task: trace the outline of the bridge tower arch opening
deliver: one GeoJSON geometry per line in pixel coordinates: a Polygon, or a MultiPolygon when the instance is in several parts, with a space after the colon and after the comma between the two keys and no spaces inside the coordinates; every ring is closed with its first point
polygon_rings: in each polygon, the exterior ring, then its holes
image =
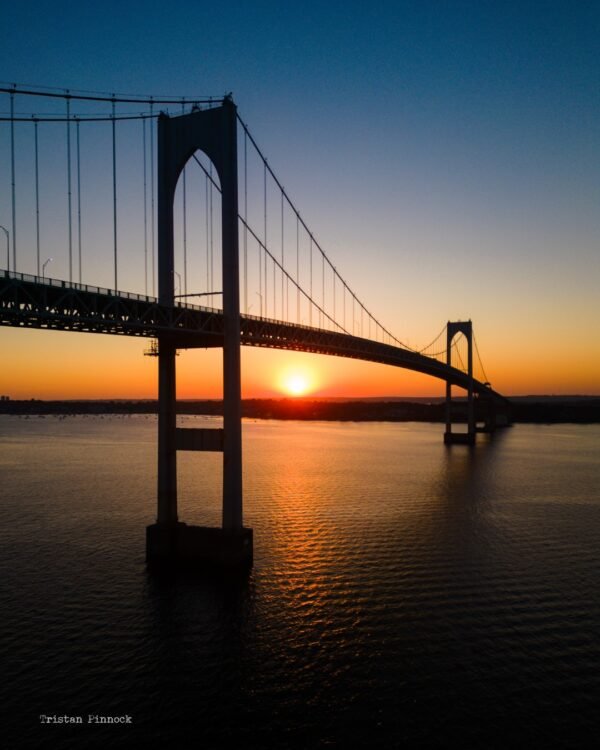
{"type": "Polygon", "coordinates": [[[454,403],[452,397],[452,385],[450,381],[446,380],[446,400],[445,404],[446,422],[446,427],[444,435],[444,443],[449,444],[459,443],[471,445],[475,444],[476,436],[476,429],[474,403],[473,374],[473,332],[472,321],[448,321],[446,329],[447,334],[446,341],[446,365],[451,366],[452,347],[454,338],[459,334],[463,334],[467,342],[467,374],[468,378],[467,393],[467,411],[466,416],[467,432],[453,432],[452,428],[454,412],[454,403]]]}
{"type": "Polygon", "coordinates": [[[176,340],[167,332],[158,336],[158,356],[159,378],[157,522],[147,529],[147,561],[152,562],[215,563],[229,565],[246,565],[252,562],[252,530],[244,528],[242,514],[242,460],[238,208],[237,123],[237,110],[231,98],[225,98],[220,105],[172,117],[162,113],[158,119],[157,157],[158,221],[158,294],[160,304],[172,309],[175,305],[174,224],[174,202],[178,180],[187,162],[198,151],[202,151],[214,165],[221,187],[221,220],[223,339],[223,387],[224,417],[222,430],[182,429],[176,427],[176,340]],[[177,509],[177,450],[217,450],[223,452],[223,487],[222,526],[218,528],[193,527],[179,521],[177,509]]]}

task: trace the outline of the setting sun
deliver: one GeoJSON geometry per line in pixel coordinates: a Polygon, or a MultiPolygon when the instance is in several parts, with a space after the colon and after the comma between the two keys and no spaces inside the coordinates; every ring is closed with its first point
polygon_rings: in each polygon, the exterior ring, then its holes
{"type": "Polygon", "coordinates": [[[315,377],[313,372],[306,368],[290,367],[282,371],[278,380],[278,386],[280,390],[291,396],[302,396],[315,390],[315,377]]]}
{"type": "Polygon", "coordinates": [[[295,396],[302,395],[307,392],[308,388],[308,383],[305,377],[299,375],[295,375],[289,377],[286,381],[285,386],[287,390],[290,394],[295,396]]]}

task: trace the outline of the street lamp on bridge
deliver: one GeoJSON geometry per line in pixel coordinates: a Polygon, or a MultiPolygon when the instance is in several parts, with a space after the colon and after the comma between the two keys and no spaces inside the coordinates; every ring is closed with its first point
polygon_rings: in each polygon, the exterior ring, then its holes
{"type": "Polygon", "coordinates": [[[6,238],[7,260],[7,270],[10,271],[10,245],[9,232],[4,226],[0,225],[0,229],[4,231],[6,238]]]}
{"type": "Polygon", "coordinates": [[[43,264],[42,269],[42,279],[46,278],[45,277],[45,269],[48,264],[54,260],[52,258],[48,258],[43,264]]]}

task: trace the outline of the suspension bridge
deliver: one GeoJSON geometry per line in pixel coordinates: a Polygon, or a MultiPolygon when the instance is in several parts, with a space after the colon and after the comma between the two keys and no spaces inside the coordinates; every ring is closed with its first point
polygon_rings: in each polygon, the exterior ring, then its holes
{"type": "Polygon", "coordinates": [[[0,85],[2,137],[0,144],[0,228],[6,240],[5,268],[0,271],[0,325],[151,338],[159,369],[158,468],[158,520],[146,530],[148,562],[196,561],[247,564],[252,560],[252,530],[243,526],[240,345],[320,353],[407,368],[446,382],[446,443],[474,443],[478,431],[491,431],[508,423],[508,400],[492,389],[482,363],[471,321],[449,321],[428,345],[418,350],[404,344],[369,310],[325,252],[266,159],[231,97],[147,97],[0,85]],[[222,347],[224,412],[223,429],[176,428],[176,355],[178,349],[222,347]],[[177,454],[179,450],[218,451],[223,453],[223,512],[221,528],[191,527],[179,521],[177,509],[177,454]],[[452,430],[457,410],[465,413],[466,431],[452,430]],[[453,386],[465,390],[466,399],[457,403],[452,397],[453,386]]]}

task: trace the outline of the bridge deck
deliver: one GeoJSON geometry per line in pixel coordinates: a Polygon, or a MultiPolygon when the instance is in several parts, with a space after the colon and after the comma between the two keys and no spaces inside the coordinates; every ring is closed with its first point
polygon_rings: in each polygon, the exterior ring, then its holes
{"type": "MultiPolygon", "coordinates": [[[[169,337],[178,348],[202,348],[223,346],[223,312],[214,308],[177,304],[171,307],[160,304],[155,297],[110,291],[106,289],[4,271],[0,271],[0,325],[7,326],[157,338],[169,337]]],[[[343,333],[247,315],[241,318],[241,341],[243,345],[318,353],[381,363],[413,370],[444,380],[466,389],[469,377],[463,372],[431,358],[403,348],[343,333]]],[[[473,387],[475,393],[504,401],[504,397],[474,378],[473,387]]]]}

